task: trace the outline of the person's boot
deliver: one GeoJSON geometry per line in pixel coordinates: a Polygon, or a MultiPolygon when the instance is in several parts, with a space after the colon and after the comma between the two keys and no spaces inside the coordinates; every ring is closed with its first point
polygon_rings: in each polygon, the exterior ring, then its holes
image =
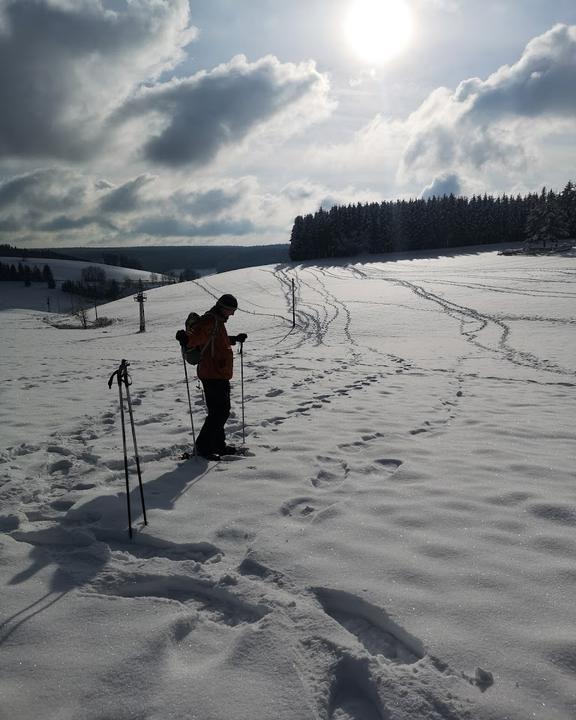
{"type": "Polygon", "coordinates": [[[196,446],[196,452],[198,456],[207,460],[212,461],[216,461],[220,460],[220,453],[196,446]]]}
{"type": "Polygon", "coordinates": [[[231,445],[226,445],[220,452],[219,454],[223,456],[228,455],[234,455],[238,452],[236,447],[231,445]]]}
{"type": "Polygon", "coordinates": [[[207,453],[199,453],[199,457],[200,457],[209,461],[219,461],[221,458],[220,454],[214,453],[215,452],[211,452],[207,453]]]}

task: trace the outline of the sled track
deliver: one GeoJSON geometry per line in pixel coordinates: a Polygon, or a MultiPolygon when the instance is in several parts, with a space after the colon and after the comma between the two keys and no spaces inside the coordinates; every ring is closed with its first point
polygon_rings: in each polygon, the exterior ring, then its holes
{"type": "MultiPolygon", "coordinates": [[[[345,315],[344,334],[348,341],[353,347],[357,347],[357,344],[351,333],[351,312],[347,305],[341,301],[332,293],[328,290],[325,283],[321,278],[317,276],[317,282],[321,287],[328,301],[330,301],[336,309],[339,315],[340,310],[345,315]]],[[[325,277],[327,274],[324,268],[318,268],[318,271],[321,276],[325,277]]],[[[360,355],[353,353],[357,360],[361,359],[360,355]]]]}
{"type": "MultiPolygon", "coordinates": [[[[576,298],[576,293],[570,293],[554,292],[547,290],[534,289],[530,291],[508,287],[498,287],[481,283],[467,283],[455,281],[441,280],[435,280],[428,281],[436,285],[450,286],[473,290],[487,291],[491,293],[496,293],[508,295],[515,295],[544,298],[564,298],[569,297],[576,298]]],[[[541,280],[526,278],[524,281],[541,283],[541,280]]],[[[553,283],[566,284],[566,281],[546,281],[553,283]]]]}
{"type": "MultiPolygon", "coordinates": [[[[302,334],[300,340],[296,343],[295,348],[300,348],[308,340],[312,340],[316,346],[322,345],[325,336],[324,325],[320,315],[319,311],[314,308],[300,309],[302,292],[302,281],[299,275],[295,273],[294,281],[295,279],[296,320],[296,327],[302,334]]],[[[282,269],[277,269],[274,273],[280,284],[285,296],[287,304],[291,305],[291,298],[292,288],[291,281],[282,269]]]]}
{"type": "Polygon", "coordinates": [[[367,279],[382,280],[406,288],[422,299],[438,306],[449,316],[461,323],[461,333],[468,341],[480,349],[504,354],[508,361],[519,366],[532,368],[567,376],[574,376],[574,372],[549,361],[541,359],[531,353],[517,350],[507,343],[511,332],[510,327],[496,315],[485,314],[471,308],[457,304],[439,296],[410,281],[381,274],[367,273],[355,268],[353,270],[357,277],[363,277],[367,279]],[[497,347],[485,345],[478,339],[478,335],[492,323],[501,331],[497,347]],[[471,330],[465,330],[463,324],[467,319],[477,322],[478,326],[471,330]]]}

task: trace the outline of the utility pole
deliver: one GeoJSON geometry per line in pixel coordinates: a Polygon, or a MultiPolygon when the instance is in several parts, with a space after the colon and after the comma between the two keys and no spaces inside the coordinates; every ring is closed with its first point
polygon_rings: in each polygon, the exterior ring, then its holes
{"type": "Polygon", "coordinates": [[[140,317],[140,332],[145,332],[146,329],[145,326],[144,301],[145,302],[147,298],[145,294],[141,291],[134,297],[134,301],[139,303],[140,317]]]}

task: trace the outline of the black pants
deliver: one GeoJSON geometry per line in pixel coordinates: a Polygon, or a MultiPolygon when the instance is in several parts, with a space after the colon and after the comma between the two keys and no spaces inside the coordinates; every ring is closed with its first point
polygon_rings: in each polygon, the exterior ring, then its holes
{"type": "Polygon", "coordinates": [[[199,454],[221,453],[226,446],[224,426],[230,414],[230,384],[229,380],[212,379],[206,380],[202,380],[208,413],[202,428],[196,440],[196,449],[199,454]]]}

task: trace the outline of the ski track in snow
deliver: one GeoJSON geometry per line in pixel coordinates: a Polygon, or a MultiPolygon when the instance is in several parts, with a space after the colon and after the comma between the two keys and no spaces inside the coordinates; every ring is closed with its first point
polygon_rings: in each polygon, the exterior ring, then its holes
{"type": "MultiPolygon", "coordinates": [[[[428,653],[423,643],[391,618],[385,608],[345,589],[307,584],[281,569],[266,565],[255,548],[272,532],[300,538],[322,533],[365,497],[373,497],[384,514],[386,494],[412,482],[409,470],[400,481],[397,476],[410,457],[387,457],[383,450],[392,434],[402,437],[403,446],[423,453],[421,443],[441,438],[464,413],[469,388],[484,378],[477,372],[467,373],[464,353],[448,369],[427,360],[408,359],[375,347],[355,330],[353,306],[328,286],[335,279],[342,288],[348,278],[404,288],[426,307],[458,322],[460,336],[475,349],[499,356],[512,365],[547,374],[549,388],[575,388],[573,369],[513,346],[512,321],[573,324],[572,320],[482,312],[445,298],[424,285],[375,268],[276,268],[270,275],[283,295],[285,308],[273,313],[253,302],[246,314],[269,321],[275,340],[246,361],[246,372],[263,392],[247,389],[251,447],[256,457],[233,458],[211,466],[196,459],[183,464],[177,458],[191,444],[183,382],[166,361],[150,361],[147,372],[163,371],[166,379],[143,389],[134,381],[131,391],[149,514],[171,512],[192,487],[205,487],[207,479],[221,478],[222,486],[240,476],[248,481],[263,453],[282,455],[280,428],[292,439],[306,421],[311,431],[334,412],[343,414],[376,394],[382,403],[405,392],[407,382],[423,387],[416,404],[421,416],[400,419],[384,433],[378,422],[355,433],[347,429],[345,442],[338,436],[320,452],[303,451],[300,494],[290,495],[263,512],[262,527],[231,526],[219,529],[215,540],[173,541],[154,533],[154,522],[143,528],[137,491],[131,490],[136,537],[129,543],[124,519],[123,461],[118,449],[120,414],[117,398],[111,392],[107,410],[85,417],[67,435],[60,432],[6,449],[0,457],[0,499],[13,510],[0,515],[0,531],[30,547],[30,564],[16,580],[21,583],[48,565],[60,570],[44,603],[2,621],[0,641],[9,641],[26,621],[74,589],[80,599],[164,603],[175,609],[169,632],[175,649],[200,627],[217,628],[230,646],[247,627],[267,630],[277,618],[288,627],[299,658],[299,673],[314,702],[316,717],[331,720],[389,720],[397,717],[395,707],[416,708],[420,718],[444,720],[474,718],[474,705],[462,688],[478,691],[479,681],[428,653]],[[330,361],[308,356],[306,348],[336,346],[340,355],[330,361]],[[296,329],[289,331],[292,277],[298,302],[296,329]],[[424,387],[432,377],[436,383],[428,396],[424,387]]],[[[546,502],[542,495],[529,491],[485,495],[486,507],[517,508],[551,529],[531,541],[535,551],[570,556],[574,548],[562,531],[576,526],[576,510],[567,502],[546,502]]],[[[433,285],[526,296],[567,297],[563,294],[434,279],[433,285]]],[[[28,390],[46,382],[69,383],[75,380],[74,370],[7,379],[28,390]]],[[[459,549],[428,540],[417,551],[432,561],[461,557],[459,549]]],[[[425,529],[426,518],[409,510],[389,517],[396,529],[425,529]]],[[[498,519],[490,530],[506,544],[523,528],[522,521],[498,519]]],[[[466,515],[472,506],[445,493],[445,510],[466,515]]],[[[214,299],[221,291],[206,278],[193,283],[214,299]]],[[[230,433],[238,438],[241,426],[237,410],[229,420],[230,433]]],[[[193,392],[195,417],[202,417],[202,401],[197,389],[193,392]]],[[[540,389],[546,390],[546,380],[522,379],[540,389]]],[[[512,384],[520,380],[499,375],[494,382],[512,384]]],[[[261,284],[257,296],[274,291],[261,284]]],[[[134,485],[135,462],[130,458],[131,481],[134,485]]],[[[444,492],[428,488],[430,496],[444,492]]]]}

